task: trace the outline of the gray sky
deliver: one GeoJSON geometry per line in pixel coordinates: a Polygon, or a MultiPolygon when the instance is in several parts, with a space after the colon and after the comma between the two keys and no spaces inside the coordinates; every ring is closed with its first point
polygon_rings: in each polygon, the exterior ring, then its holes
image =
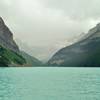
{"type": "MultiPolygon", "coordinates": [[[[35,48],[41,48],[43,52],[42,51],[42,56],[45,58],[48,54],[53,52],[62,47],[68,43],[72,41],[72,39],[79,37],[77,36],[83,32],[87,32],[90,28],[94,26],[99,22],[100,22],[100,0],[0,0],[0,14],[3,18],[8,26],[14,34],[14,37],[26,44],[30,47],[35,48]]],[[[37,56],[38,58],[41,53],[40,50],[35,50],[38,52],[35,54],[39,54],[37,56]]]]}

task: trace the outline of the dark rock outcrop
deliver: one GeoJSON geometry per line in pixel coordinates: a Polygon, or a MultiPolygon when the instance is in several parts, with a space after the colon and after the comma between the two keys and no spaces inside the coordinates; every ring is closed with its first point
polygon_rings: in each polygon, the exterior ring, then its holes
{"type": "Polygon", "coordinates": [[[96,24],[98,25],[90,30],[89,31],[83,38],[75,43],[60,50],[48,61],[48,65],[57,66],[73,67],[99,67],[100,65],[100,24],[96,24]]]}
{"type": "Polygon", "coordinates": [[[19,51],[19,49],[17,45],[13,39],[13,35],[11,31],[9,29],[5,24],[2,18],[0,16],[0,45],[2,45],[2,46],[11,50],[18,53],[19,51]]]}

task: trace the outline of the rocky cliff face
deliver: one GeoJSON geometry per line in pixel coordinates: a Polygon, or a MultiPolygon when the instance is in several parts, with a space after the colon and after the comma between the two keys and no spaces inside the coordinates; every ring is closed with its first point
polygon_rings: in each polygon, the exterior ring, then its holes
{"type": "Polygon", "coordinates": [[[17,45],[13,39],[13,35],[11,31],[9,29],[5,24],[2,18],[0,16],[0,45],[2,45],[2,46],[11,50],[15,52],[19,52],[19,49],[17,45]]]}
{"type": "Polygon", "coordinates": [[[76,67],[74,66],[79,67],[96,67],[100,66],[100,24],[97,24],[97,26],[89,30],[89,31],[82,39],[75,43],[60,50],[48,61],[48,65],[61,66],[76,67]]]}
{"type": "Polygon", "coordinates": [[[13,39],[13,35],[11,31],[9,29],[5,24],[2,18],[0,16],[0,67],[15,67],[13,66],[18,67],[23,67],[28,66],[26,67],[31,66],[29,67],[36,66],[42,66],[42,62],[41,62],[37,59],[36,58],[31,56],[26,53],[19,50],[19,48],[13,39]]]}

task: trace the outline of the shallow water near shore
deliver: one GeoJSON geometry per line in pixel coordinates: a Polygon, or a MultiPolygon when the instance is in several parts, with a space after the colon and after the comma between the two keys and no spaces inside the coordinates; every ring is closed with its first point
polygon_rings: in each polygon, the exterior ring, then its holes
{"type": "Polygon", "coordinates": [[[35,67],[33,68],[0,68],[0,100],[100,100],[100,68],[70,68],[62,67],[64,68],[50,67],[35,67]]]}

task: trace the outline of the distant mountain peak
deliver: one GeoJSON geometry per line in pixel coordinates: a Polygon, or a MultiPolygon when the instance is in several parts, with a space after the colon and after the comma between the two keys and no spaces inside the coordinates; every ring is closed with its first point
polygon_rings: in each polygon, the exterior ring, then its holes
{"type": "Polygon", "coordinates": [[[84,34],[82,38],[78,40],[78,42],[83,40],[86,39],[91,39],[95,38],[100,37],[100,23],[97,24],[97,25],[89,30],[87,34],[86,32],[85,36],[84,34]]]}
{"type": "Polygon", "coordinates": [[[99,23],[95,26],[99,26],[100,28],[100,23],[99,23]]]}
{"type": "Polygon", "coordinates": [[[98,23],[95,28],[98,28],[96,29],[100,31],[100,23],[98,23]]]}

